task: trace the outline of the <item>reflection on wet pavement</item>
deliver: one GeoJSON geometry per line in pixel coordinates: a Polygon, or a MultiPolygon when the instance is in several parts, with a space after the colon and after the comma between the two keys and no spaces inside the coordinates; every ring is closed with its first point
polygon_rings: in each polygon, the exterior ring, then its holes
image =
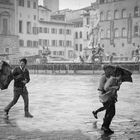
{"type": "MultiPolygon", "coordinates": [[[[119,95],[118,100],[116,104],[116,115],[112,123],[111,127],[115,132],[112,136],[107,136],[102,133],[100,129],[102,122],[104,111],[98,115],[98,120],[95,120],[91,112],[95,109],[103,105],[99,102],[97,89],[100,76],[98,75],[82,75],[84,76],[76,75],[39,75],[31,75],[31,81],[28,85],[29,94],[30,100],[30,110],[34,117],[33,119],[24,118],[23,105],[23,101],[21,97],[18,103],[11,109],[10,114],[10,121],[3,120],[1,115],[0,122],[0,128],[7,127],[11,128],[16,127],[24,132],[35,132],[38,130],[40,134],[45,135],[42,133],[49,134],[56,131],[56,135],[65,135],[67,138],[76,132],[78,140],[81,140],[84,136],[84,140],[89,138],[95,140],[121,140],[140,139],[140,120],[139,116],[140,108],[139,103],[140,105],[140,85],[139,87],[140,79],[140,75],[133,75],[134,83],[123,83],[121,88],[117,95],[119,95]],[[80,139],[80,135],[84,135],[80,139]],[[70,134],[63,132],[70,132],[70,134]]],[[[1,100],[0,105],[0,114],[3,114],[3,108],[11,101],[12,97],[12,82],[9,89],[1,92],[0,97],[1,100]]],[[[73,138],[69,137],[70,140],[73,138]]],[[[38,137],[42,139],[42,137],[38,137]]]]}

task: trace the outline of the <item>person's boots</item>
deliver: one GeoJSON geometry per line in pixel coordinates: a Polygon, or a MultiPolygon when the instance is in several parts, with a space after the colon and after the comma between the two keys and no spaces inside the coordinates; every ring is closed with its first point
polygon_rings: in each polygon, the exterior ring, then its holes
{"type": "Polygon", "coordinates": [[[25,117],[29,118],[33,118],[33,114],[32,116],[29,112],[25,112],[25,117]]]}
{"type": "Polygon", "coordinates": [[[4,118],[7,119],[10,117],[8,115],[9,111],[9,110],[4,109],[4,118]]]}
{"type": "Polygon", "coordinates": [[[113,134],[114,132],[114,131],[107,127],[103,126],[101,128],[102,131],[103,129],[104,133],[109,134],[113,134]]]}
{"type": "Polygon", "coordinates": [[[96,111],[92,111],[93,116],[97,119],[98,119],[97,114],[97,112],[96,111]]]}

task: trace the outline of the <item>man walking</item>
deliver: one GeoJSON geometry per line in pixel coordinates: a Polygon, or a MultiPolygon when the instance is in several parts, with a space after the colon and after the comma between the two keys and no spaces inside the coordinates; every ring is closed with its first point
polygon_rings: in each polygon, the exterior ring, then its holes
{"type": "Polygon", "coordinates": [[[33,118],[31,117],[33,117],[29,112],[29,103],[28,92],[26,86],[26,85],[30,80],[29,72],[27,68],[26,69],[27,60],[24,58],[20,60],[20,66],[16,67],[13,71],[14,85],[14,94],[13,99],[9,104],[4,110],[5,111],[5,115],[8,117],[9,110],[10,110],[12,106],[14,106],[17,102],[20,96],[21,95],[24,101],[24,105],[25,117],[33,118]]]}

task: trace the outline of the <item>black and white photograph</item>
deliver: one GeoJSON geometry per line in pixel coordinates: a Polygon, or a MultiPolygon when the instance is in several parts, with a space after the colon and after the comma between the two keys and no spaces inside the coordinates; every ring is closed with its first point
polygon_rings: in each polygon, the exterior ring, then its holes
{"type": "Polygon", "coordinates": [[[140,0],[0,0],[0,140],[140,140],[140,0]]]}

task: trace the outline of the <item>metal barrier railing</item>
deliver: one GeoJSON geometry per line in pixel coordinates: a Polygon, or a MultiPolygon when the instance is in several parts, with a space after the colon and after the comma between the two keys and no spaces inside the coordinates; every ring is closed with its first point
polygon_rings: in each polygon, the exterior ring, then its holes
{"type": "MultiPolygon", "coordinates": [[[[45,74],[50,73],[55,74],[56,72],[59,73],[64,73],[66,74],[73,73],[75,74],[79,72],[84,71],[88,73],[90,70],[90,73],[93,73],[99,70],[102,70],[102,66],[107,63],[98,64],[86,63],[83,64],[79,63],[48,63],[44,65],[27,65],[28,69],[33,73],[36,74],[43,73],[45,74]]],[[[114,63],[112,64],[119,65],[128,69],[133,72],[134,71],[138,71],[140,74],[140,63],[114,63]]],[[[17,66],[18,65],[12,65],[13,68],[17,66]]]]}

